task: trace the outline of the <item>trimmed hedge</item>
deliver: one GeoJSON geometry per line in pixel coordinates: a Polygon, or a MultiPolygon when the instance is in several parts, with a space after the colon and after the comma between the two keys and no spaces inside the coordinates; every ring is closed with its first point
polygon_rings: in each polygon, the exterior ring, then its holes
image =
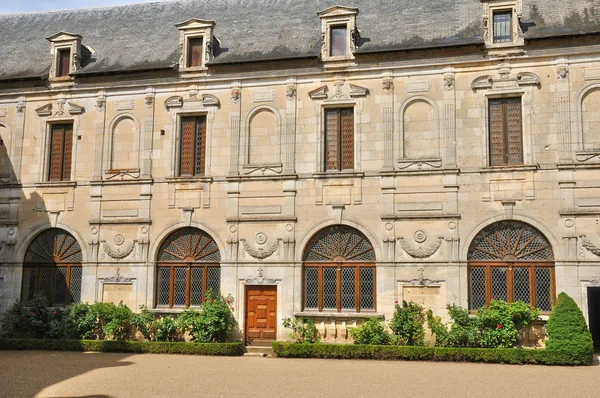
{"type": "Polygon", "coordinates": [[[33,350],[56,351],[76,351],[136,353],[203,355],[226,356],[240,356],[244,354],[244,346],[242,342],[224,343],[198,343],[176,342],[150,342],[128,341],[84,340],[27,339],[26,339],[0,339],[0,350],[33,350]]]}
{"type": "Polygon", "coordinates": [[[364,359],[387,360],[436,361],[471,362],[519,364],[568,365],[588,365],[592,363],[583,363],[576,357],[560,352],[545,350],[530,350],[515,348],[443,348],[408,346],[386,346],[343,344],[307,344],[283,342],[275,342],[271,345],[276,356],[284,358],[313,358],[336,359],[364,359]]]}

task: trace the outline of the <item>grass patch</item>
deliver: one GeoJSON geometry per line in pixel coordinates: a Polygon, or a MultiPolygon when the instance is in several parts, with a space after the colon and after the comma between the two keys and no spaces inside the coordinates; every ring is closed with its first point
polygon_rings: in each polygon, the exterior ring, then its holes
{"type": "Polygon", "coordinates": [[[0,339],[0,350],[32,350],[55,351],[64,351],[136,353],[172,354],[195,355],[236,356],[240,356],[244,354],[244,347],[242,342],[224,343],[198,343],[176,342],[153,342],[86,340],[65,340],[43,339],[0,339]]]}

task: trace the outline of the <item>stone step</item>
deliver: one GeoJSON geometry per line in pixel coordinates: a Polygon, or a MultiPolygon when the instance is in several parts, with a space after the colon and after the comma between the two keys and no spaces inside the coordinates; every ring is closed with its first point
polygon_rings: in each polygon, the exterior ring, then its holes
{"type": "Polygon", "coordinates": [[[246,352],[243,356],[265,357],[273,355],[273,351],[271,347],[259,346],[246,346],[246,352]]]}

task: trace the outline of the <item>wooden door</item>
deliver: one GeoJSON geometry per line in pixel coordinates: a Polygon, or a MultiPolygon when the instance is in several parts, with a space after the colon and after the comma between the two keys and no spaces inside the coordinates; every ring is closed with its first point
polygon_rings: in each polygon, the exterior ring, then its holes
{"type": "Polygon", "coordinates": [[[277,310],[277,286],[246,286],[246,340],[247,344],[258,343],[265,340],[276,340],[277,310]]]}

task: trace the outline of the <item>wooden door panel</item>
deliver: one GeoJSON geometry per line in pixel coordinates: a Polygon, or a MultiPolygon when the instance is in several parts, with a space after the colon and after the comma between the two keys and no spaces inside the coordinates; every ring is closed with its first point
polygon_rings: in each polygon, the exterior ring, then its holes
{"type": "Polygon", "coordinates": [[[253,339],[265,340],[272,340],[276,338],[277,312],[277,291],[276,286],[252,286],[247,288],[246,293],[246,340],[250,345],[253,339]]]}

